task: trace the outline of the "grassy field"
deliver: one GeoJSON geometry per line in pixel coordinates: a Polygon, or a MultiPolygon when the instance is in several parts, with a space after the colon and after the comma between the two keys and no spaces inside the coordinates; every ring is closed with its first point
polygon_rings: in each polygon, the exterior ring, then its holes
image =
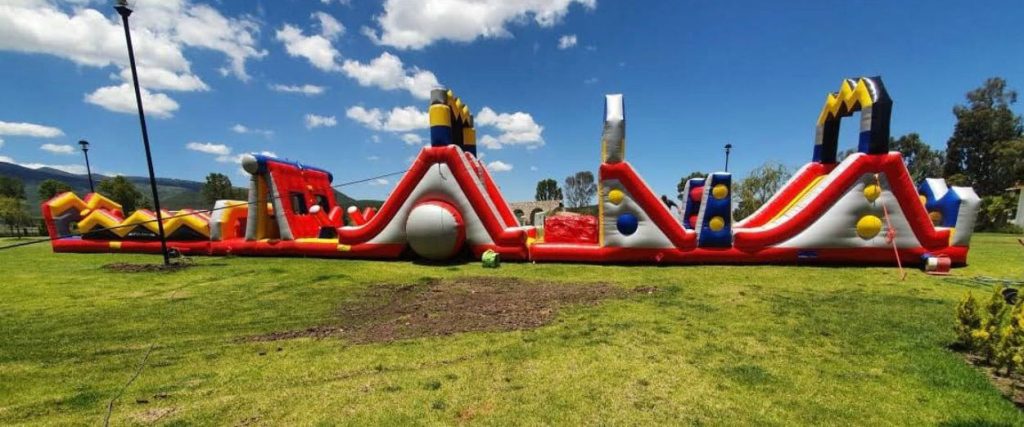
{"type": "MultiPolygon", "coordinates": [[[[102,424],[108,404],[135,373],[150,347],[144,370],[115,403],[110,424],[318,425],[323,424],[584,424],[935,425],[1024,425],[1024,415],[991,386],[986,377],[949,350],[954,302],[967,291],[987,295],[987,288],[912,272],[903,283],[892,268],[728,267],[642,267],[504,264],[499,270],[484,270],[477,264],[430,266],[412,263],[297,259],[200,258],[195,268],[169,273],[114,273],[101,268],[111,262],[158,262],[153,256],[53,254],[45,244],[0,252],[0,424],[102,424]],[[345,303],[374,284],[414,284],[426,278],[470,277],[483,275],[557,281],[567,287],[602,281],[623,288],[657,285],[659,292],[562,309],[553,323],[533,330],[470,333],[357,345],[339,338],[249,342],[240,337],[328,324],[345,303]]],[[[1009,236],[976,235],[969,267],[954,271],[956,277],[988,276],[1024,279],[1024,250],[1009,236]]]]}

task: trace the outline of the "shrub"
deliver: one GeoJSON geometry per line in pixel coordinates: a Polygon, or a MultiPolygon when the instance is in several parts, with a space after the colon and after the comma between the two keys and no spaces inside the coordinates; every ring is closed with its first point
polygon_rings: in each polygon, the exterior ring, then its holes
{"type": "Polygon", "coordinates": [[[968,350],[972,350],[976,349],[974,333],[982,329],[982,318],[979,305],[973,294],[967,293],[957,306],[956,311],[956,323],[955,328],[957,339],[957,344],[968,350]]]}
{"type": "Polygon", "coordinates": [[[990,299],[981,307],[973,295],[967,294],[957,305],[955,315],[955,328],[957,345],[983,358],[986,364],[993,366],[997,371],[1002,370],[1007,374],[1024,369],[1024,298],[1011,307],[1006,303],[1003,285],[994,287],[990,299]]]}

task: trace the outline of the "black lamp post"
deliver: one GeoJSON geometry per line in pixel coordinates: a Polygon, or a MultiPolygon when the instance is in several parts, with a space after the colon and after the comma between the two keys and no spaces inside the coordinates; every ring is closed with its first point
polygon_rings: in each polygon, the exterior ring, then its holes
{"type": "Polygon", "coordinates": [[[91,169],[88,154],[89,146],[89,142],[85,140],[81,140],[78,142],[81,147],[82,151],[84,155],[87,168],[87,174],[90,187],[90,192],[95,194],[95,190],[92,176],[91,175],[91,169]]]}
{"type": "Polygon", "coordinates": [[[137,106],[145,151],[154,205],[156,212],[157,222],[164,264],[169,266],[169,259],[165,234],[163,225],[161,208],[158,194],[145,117],[131,36],[128,19],[132,12],[127,0],[116,0],[114,8],[122,18],[134,87],[137,102],[137,106]]]}
{"type": "Polygon", "coordinates": [[[729,162],[729,158],[732,147],[733,147],[732,144],[727,143],[724,147],[725,151],[725,172],[728,172],[729,162]]]}

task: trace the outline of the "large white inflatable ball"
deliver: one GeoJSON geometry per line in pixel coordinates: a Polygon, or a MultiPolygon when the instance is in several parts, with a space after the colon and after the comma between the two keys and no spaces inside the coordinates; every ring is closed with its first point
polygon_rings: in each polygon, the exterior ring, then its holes
{"type": "Polygon", "coordinates": [[[456,208],[450,204],[438,201],[418,203],[409,214],[406,223],[406,234],[408,242],[415,253],[424,258],[432,260],[443,260],[451,258],[460,250],[465,239],[465,227],[461,216],[456,208]]]}

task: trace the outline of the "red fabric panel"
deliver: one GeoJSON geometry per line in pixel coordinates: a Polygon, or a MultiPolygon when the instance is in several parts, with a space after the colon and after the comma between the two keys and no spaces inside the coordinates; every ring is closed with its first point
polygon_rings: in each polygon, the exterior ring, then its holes
{"type": "Polygon", "coordinates": [[[555,215],[545,218],[544,226],[544,239],[545,243],[569,243],[598,244],[598,221],[597,217],[586,215],[555,215]]]}

